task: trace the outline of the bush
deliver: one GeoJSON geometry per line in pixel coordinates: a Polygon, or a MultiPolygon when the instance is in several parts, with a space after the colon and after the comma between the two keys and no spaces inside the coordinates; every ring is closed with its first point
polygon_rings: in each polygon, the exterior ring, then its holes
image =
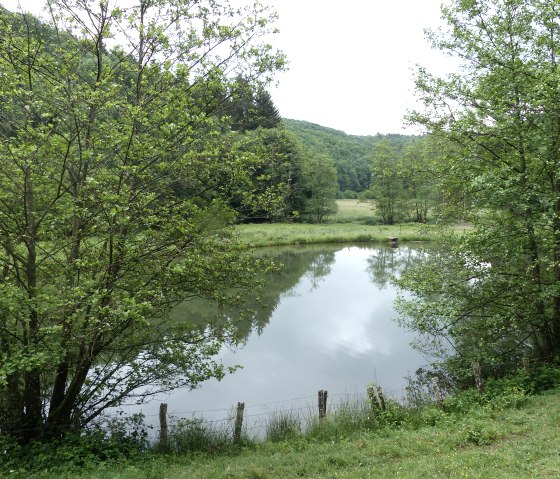
{"type": "Polygon", "coordinates": [[[500,379],[489,379],[486,383],[486,387],[485,394],[494,396],[506,391],[520,390],[529,395],[539,394],[547,390],[560,386],[560,368],[552,366],[545,365],[527,370],[521,369],[514,374],[500,379]]]}
{"type": "Polygon", "coordinates": [[[337,194],[337,199],[358,199],[359,196],[357,192],[352,190],[346,190],[342,191],[338,191],[337,194]]]}
{"type": "Polygon", "coordinates": [[[475,420],[464,423],[459,437],[456,441],[456,446],[463,447],[471,445],[484,446],[494,443],[498,437],[497,432],[483,421],[479,421],[475,420]]]}
{"type": "Polygon", "coordinates": [[[484,394],[482,395],[474,388],[456,392],[445,400],[444,406],[446,411],[464,414],[474,408],[482,406],[500,410],[513,407],[520,407],[525,404],[528,396],[538,394],[550,389],[560,386],[560,368],[546,365],[529,370],[519,370],[513,374],[502,378],[490,378],[486,380],[484,394]]]}
{"type": "Polygon", "coordinates": [[[13,470],[22,472],[71,470],[77,468],[92,467],[103,462],[119,461],[138,458],[149,446],[147,429],[143,422],[143,415],[134,415],[124,419],[119,418],[110,420],[106,427],[97,426],[79,433],[69,433],[60,439],[53,439],[37,440],[25,446],[18,445],[13,439],[0,435],[0,451],[2,458],[0,465],[0,474],[13,470]]]}

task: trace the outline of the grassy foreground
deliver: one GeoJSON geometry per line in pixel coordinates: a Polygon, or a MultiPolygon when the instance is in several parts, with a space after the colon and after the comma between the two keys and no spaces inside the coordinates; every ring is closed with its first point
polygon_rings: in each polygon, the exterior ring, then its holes
{"type": "Polygon", "coordinates": [[[150,455],[137,464],[129,462],[120,465],[102,464],[77,473],[56,474],[40,473],[27,477],[39,478],[144,479],[210,479],[345,478],[349,479],[380,478],[558,478],[560,467],[560,390],[552,390],[541,396],[530,397],[523,408],[502,410],[479,408],[464,416],[447,416],[443,413],[436,426],[425,426],[416,430],[382,429],[375,432],[361,432],[327,441],[314,441],[298,439],[282,442],[264,442],[241,450],[236,454],[208,456],[166,456],[150,455]]]}

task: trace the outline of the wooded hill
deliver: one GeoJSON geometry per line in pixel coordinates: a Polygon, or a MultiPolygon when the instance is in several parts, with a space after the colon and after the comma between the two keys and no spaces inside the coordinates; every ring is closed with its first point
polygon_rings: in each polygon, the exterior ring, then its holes
{"type": "Polygon", "coordinates": [[[339,191],[338,196],[342,198],[349,198],[356,197],[356,193],[363,192],[369,188],[371,180],[372,154],[374,146],[383,140],[387,140],[398,149],[418,137],[398,134],[390,134],[384,135],[380,134],[364,136],[350,135],[338,130],[309,122],[284,118],[283,123],[285,128],[295,136],[310,152],[329,156],[334,162],[336,166],[339,191]]]}

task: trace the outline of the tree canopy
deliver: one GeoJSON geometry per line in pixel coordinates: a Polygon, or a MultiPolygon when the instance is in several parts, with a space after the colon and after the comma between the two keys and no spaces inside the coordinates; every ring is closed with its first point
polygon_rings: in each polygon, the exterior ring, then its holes
{"type": "Polygon", "coordinates": [[[560,49],[559,5],[545,0],[454,0],[441,10],[449,27],[445,32],[430,35],[434,46],[459,58],[462,65],[459,72],[440,79],[420,68],[417,78],[417,89],[426,109],[412,115],[411,119],[454,144],[447,153],[442,170],[447,171],[446,200],[457,205],[448,212],[457,212],[474,224],[474,232],[459,238],[446,237],[445,249],[403,280],[403,285],[413,291],[414,297],[403,302],[403,310],[411,327],[438,341],[445,355],[451,354],[464,365],[479,358],[498,363],[529,355],[548,359],[560,352],[560,104],[558,69],[560,49]]]}
{"type": "Polygon", "coordinates": [[[341,196],[350,191],[356,193],[363,192],[369,188],[371,180],[371,155],[373,146],[379,142],[385,140],[389,141],[391,145],[400,146],[412,137],[397,134],[365,136],[348,135],[344,132],[303,121],[284,119],[283,123],[286,129],[313,154],[328,156],[335,164],[337,171],[338,190],[341,196]]]}
{"type": "Polygon", "coordinates": [[[48,2],[49,21],[42,22],[29,15],[0,11],[0,271],[0,431],[25,442],[37,437],[58,435],[91,422],[105,410],[132,396],[139,400],[156,392],[182,386],[194,387],[203,379],[223,376],[225,368],[213,358],[224,340],[233,335],[234,323],[200,326],[188,321],[171,321],[168,314],[175,305],[190,298],[209,297],[221,303],[235,303],[244,291],[254,290],[254,272],[259,262],[243,252],[225,226],[235,218],[226,193],[246,185],[253,156],[228,147],[218,110],[239,75],[259,90],[283,64],[283,56],[259,39],[269,33],[275,15],[257,3],[242,9],[233,8],[227,1],[150,0],[126,8],[113,1],[52,0],[48,2]]]}

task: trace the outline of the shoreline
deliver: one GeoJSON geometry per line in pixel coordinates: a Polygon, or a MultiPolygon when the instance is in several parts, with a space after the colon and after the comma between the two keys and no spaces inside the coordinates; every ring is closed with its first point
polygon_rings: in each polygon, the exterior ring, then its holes
{"type": "MultiPolygon", "coordinates": [[[[240,241],[251,248],[277,246],[338,243],[364,243],[391,244],[391,238],[397,238],[399,243],[406,242],[424,242],[433,241],[442,233],[436,225],[429,225],[413,223],[390,225],[369,225],[349,223],[330,223],[316,224],[294,223],[262,223],[260,224],[243,224],[234,226],[234,231],[240,241]]],[[[460,234],[470,228],[465,225],[459,225],[452,228],[460,234]]]]}

